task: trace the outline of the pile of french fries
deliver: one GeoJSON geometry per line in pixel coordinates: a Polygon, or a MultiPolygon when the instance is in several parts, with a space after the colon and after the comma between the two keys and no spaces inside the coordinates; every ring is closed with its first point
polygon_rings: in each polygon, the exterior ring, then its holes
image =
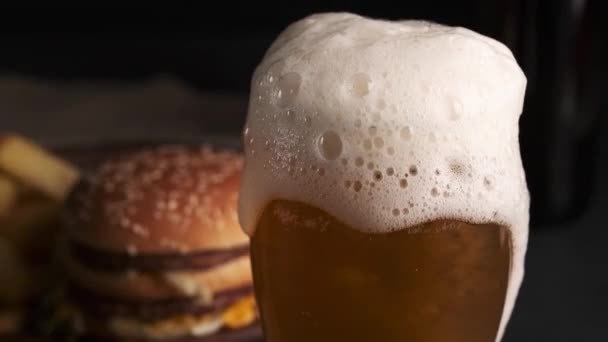
{"type": "Polygon", "coordinates": [[[15,328],[19,321],[18,317],[26,304],[42,291],[52,276],[49,272],[51,259],[59,229],[60,212],[68,194],[80,177],[79,170],[73,165],[51,153],[35,143],[19,135],[0,135],[0,334],[15,328]]]}

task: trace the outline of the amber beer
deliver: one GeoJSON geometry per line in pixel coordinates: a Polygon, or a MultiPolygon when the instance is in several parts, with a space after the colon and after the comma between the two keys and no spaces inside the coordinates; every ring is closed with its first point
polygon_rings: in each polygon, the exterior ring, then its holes
{"type": "Polygon", "coordinates": [[[529,215],[529,196],[519,150],[518,125],[527,80],[508,48],[496,41],[467,29],[417,21],[391,22],[342,13],[312,15],[289,26],[271,46],[253,75],[248,117],[243,132],[246,162],[239,199],[239,220],[250,238],[254,285],[267,342],[499,342],[504,334],[523,278],[529,215]]]}
{"type": "Polygon", "coordinates": [[[312,206],[297,202],[275,200],[266,207],[256,228],[251,247],[256,293],[262,313],[267,342],[358,341],[490,342],[495,340],[501,318],[508,280],[510,257],[508,229],[495,224],[473,224],[452,220],[439,220],[386,234],[368,234],[352,229],[330,215],[312,206]]]}

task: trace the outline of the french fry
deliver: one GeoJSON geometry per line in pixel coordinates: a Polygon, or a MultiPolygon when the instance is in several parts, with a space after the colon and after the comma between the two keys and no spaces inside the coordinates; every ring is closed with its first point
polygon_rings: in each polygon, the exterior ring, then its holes
{"type": "Polygon", "coordinates": [[[11,209],[15,204],[17,200],[18,194],[18,189],[16,184],[10,179],[4,175],[0,174],[0,220],[4,217],[6,217],[11,209]]]}
{"type": "Polygon", "coordinates": [[[20,181],[25,185],[33,188],[45,194],[55,200],[61,202],[65,199],[68,193],[79,177],[79,172],[77,168],[62,160],[34,143],[16,135],[11,135],[0,138],[0,169],[9,175],[20,181]]]}

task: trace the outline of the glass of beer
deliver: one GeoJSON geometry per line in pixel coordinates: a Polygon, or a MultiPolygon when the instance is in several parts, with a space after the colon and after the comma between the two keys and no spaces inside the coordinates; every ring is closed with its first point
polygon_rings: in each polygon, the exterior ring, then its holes
{"type": "Polygon", "coordinates": [[[247,123],[242,136],[247,160],[241,187],[239,215],[243,229],[249,234],[256,295],[267,342],[338,341],[496,342],[502,338],[523,278],[529,215],[529,196],[519,150],[518,121],[522,111],[526,79],[508,47],[470,30],[422,21],[386,21],[345,13],[315,14],[291,24],[272,44],[253,75],[247,123]]]}

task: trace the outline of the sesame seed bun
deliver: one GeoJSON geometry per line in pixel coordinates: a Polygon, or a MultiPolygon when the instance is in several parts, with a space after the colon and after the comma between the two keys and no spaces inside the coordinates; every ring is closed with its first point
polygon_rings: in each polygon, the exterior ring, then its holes
{"type": "Polygon", "coordinates": [[[211,249],[224,249],[247,244],[248,238],[241,229],[238,220],[236,207],[243,161],[241,154],[233,151],[215,149],[206,145],[201,147],[179,146],[164,146],[117,157],[107,161],[92,175],[81,182],[75,189],[68,202],[69,213],[66,222],[69,238],[88,246],[108,251],[133,255],[153,253],[186,253],[211,249]]]}

